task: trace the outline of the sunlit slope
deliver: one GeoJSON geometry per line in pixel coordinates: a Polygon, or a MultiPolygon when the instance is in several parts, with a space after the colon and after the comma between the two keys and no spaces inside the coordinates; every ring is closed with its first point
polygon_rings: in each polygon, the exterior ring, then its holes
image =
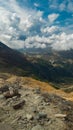
{"type": "Polygon", "coordinates": [[[40,88],[41,90],[42,91],[50,93],[56,94],[68,100],[72,100],[73,102],[73,92],[69,93],[67,93],[59,89],[55,89],[51,84],[39,81],[32,78],[24,77],[18,77],[13,75],[11,76],[7,79],[6,78],[6,82],[10,83],[14,84],[12,83],[16,83],[21,84],[19,85],[23,87],[27,86],[28,89],[28,87],[35,88],[40,88]]]}

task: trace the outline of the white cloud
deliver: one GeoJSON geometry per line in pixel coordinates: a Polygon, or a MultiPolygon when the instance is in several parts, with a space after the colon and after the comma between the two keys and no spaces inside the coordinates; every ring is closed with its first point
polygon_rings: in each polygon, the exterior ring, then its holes
{"type": "Polygon", "coordinates": [[[25,41],[24,47],[25,46],[27,49],[28,47],[33,48],[33,47],[36,48],[46,48],[47,47],[46,44],[50,43],[50,39],[46,37],[37,35],[36,36],[28,37],[25,41]]]}
{"type": "Polygon", "coordinates": [[[62,34],[58,35],[54,35],[53,40],[54,40],[52,46],[52,48],[59,51],[60,50],[68,50],[73,49],[73,34],[60,33],[62,34]]]}
{"type": "MultiPolygon", "coordinates": [[[[18,40],[18,37],[21,35],[27,35],[27,36],[31,34],[32,36],[32,34],[34,31],[34,29],[32,33],[31,31],[30,33],[30,29],[37,25],[39,23],[41,24],[45,22],[42,17],[43,13],[42,11],[38,11],[29,9],[25,7],[24,9],[18,5],[19,4],[15,1],[17,0],[10,0],[6,1],[0,0],[1,5],[0,6],[0,40],[1,40],[8,45],[9,41],[11,45],[13,40],[13,46],[14,44],[14,40],[18,40]],[[9,37],[11,38],[6,38],[9,37]]],[[[19,46],[18,44],[17,48],[19,46]]],[[[11,46],[12,48],[12,45],[11,46]]]]}
{"type": "Polygon", "coordinates": [[[73,1],[71,0],[68,1],[67,9],[71,12],[73,12],[73,1]]]}
{"type": "Polygon", "coordinates": [[[50,26],[52,27],[41,28],[41,32],[45,34],[51,34],[57,32],[59,28],[58,26],[50,26]]]}
{"type": "Polygon", "coordinates": [[[59,14],[53,13],[54,14],[49,14],[48,17],[50,23],[53,23],[59,16],[59,14]]]}
{"type": "Polygon", "coordinates": [[[64,11],[65,10],[67,12],[73,12],[73,0],[62,0],[64,1],[56,0],[49,0],[49,7],[50,9],[54,9],[60,11],[64,11]]]}
{"type": "MultiPolygon", "coordinates": [[[[16,1],[17,0],[0,0],[0,40],[6,44],[10,47],[15,48],[24,48],[22,47],[29,48],[48,48],[50,45],[53,49],[58,50],[68,50],[72,48],[73,50],[73,30],[72,32],[73,25],[71,26],[65,27],[61,27],[57,25],[54,24],[56,19],[60,16],[59,15],[58,13],[49,14],[48,16],[48,20],[47,20],[43,18],[43,13],[45,12],[35,10],[33,9],[29,9],[25,7],[24,8],[20,7],[16,1]],[[20,38],[22,36],[25,38],[20,38]]],[[[59,6],[60,11],[67,9],[71,11],[72,11],[72,6],[71,1],[72,0],[68,1],[68,4],[63,2],[59,6]]],[[[54,4],[54,5],[56,9],[56,6],[58,9],[58,4],[54,4]]],[[[35,6],[38,6],[36,3],[35,4],[35,6]]],[[[54,0],[54,3],[55,3],[56,0],[54,0]]]]}
{"type": "Polygon", "coordinates": [[[65,1],[59,5],[60,12],[61,11],[67,10],[66,9],[66,2],[65,1]]]}
{"type": "Polygon", "coordinates": [[[67,34],[63,32],[64,33],[56,34],[52,34],[52,35],[47,37],[43,36],[41,36],[37,35],[32,37],[28,37],[25,41],[24,47],[29,48],[48,48],[49,46],[53,48],[52,49],[60,51],[63,50],[68,50],[73,49],[73,34],[67,34]]]}
{"type": "Polygon", "coordinates": [[[36,7],[37,7],[41,6],[37,3],[34,3],[35,8],[36,7]]]}
{"type": "Polygon", "coordinates": [[[52,9],[56,9],[58,6],[58,0],[49,0],[49,7],[52,9]]]}

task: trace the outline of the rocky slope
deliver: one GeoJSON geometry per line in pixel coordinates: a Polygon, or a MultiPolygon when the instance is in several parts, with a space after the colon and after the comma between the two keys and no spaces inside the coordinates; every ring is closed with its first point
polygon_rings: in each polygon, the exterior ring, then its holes
{"type": "Polygon", "coordinates": [[[0,76],[0,127],[1,125],[0,130],[5,130],[6,128],[10,130],[73,130],[73,102],[69,100],[72,100],[72,96],[68,101],[68,97],[67,94],[59,90],[54,89],[52,86],[46,83],[35,80],[31,78],[23,77],[19,77],[12,75],[3,74],[1,75],[0,76]]]}

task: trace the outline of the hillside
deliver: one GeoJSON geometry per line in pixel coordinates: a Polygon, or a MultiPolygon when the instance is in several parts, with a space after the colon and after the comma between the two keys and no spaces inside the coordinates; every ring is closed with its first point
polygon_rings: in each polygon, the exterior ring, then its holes
{"type": "Polygon", "coordinates": [[[7,68],[8,66],[8,68],[12,67],[16,67],[24,69],[25,67],[25,70],[28,66],[28,64],[31,68],[31,65],[26,59],[22,53],[19,53],[19,52],[8,47],[4,44],[0,42],[0,66],[7,68]]]}
{"type": "Polygon", "coordinates": [[[8,74],[1,74],[0,77],[1,77],[0,80],[0,130],[5,130],[5,128],[8,128],[8,130],[54,130],[73,130],[73,113],[72,115],[73,109],[73,98],[71,94],[66,94],[65,92],[58,90],[54,89],[50,84],[46,83],[26,77],[20,77],[8,74]],[[9,94],[10,90],[11,91],[14,90],[13,93],[16,91],[15,95],[9,94]],[[9,89],[11,88],[12,90],[9,89]]]}
{"type": "Polygon", "coordinates": [[[0,41],[0,72],[9,73],[21,76],[25,76],[32,77],[39,80],[47,82],[49,82],[53,83],[53,86],[58,89],[59,88],[63,89],[65,91],[69,92],[73,91],[73,85],[72,87],[73,81],[73,59],[72,57],[73,53],[72,49],[71,51],[61,52],[55,52],[55,51],[44,54],[28,54],[24,55],[24,54],[12,49],[8,47],[2,43],[0,41]]]}
{"type": "Polygon", "coordinates": [[[24,75],[32,76],[35,72],[33,71],[35,71],[33,66],[32,63],[29,62],[24,55],[24,54],[21,53],[8,47],[4,44],[0,42],[0,72],[7,72],[8,74],[8,72],[13,74],[13,73],[17,75],[22,75],[26,76],[24,75]]]}
{"type": "Polygon", "coordinates": [[[35,66],[38,68],[40,73],[38,74],[40,75],[42,74],[45,80],[46,78],[46,81],[49,81],[53,83],[54,83],[54,84],[56,88],[60,88],[68,92],[69,92],[73,91],[73,85],[72,87],[73,83],[73,50],[68,50],[70,51],[60,51],[62,52],[54,51],[43,54],[33,54],[35,55],[31,54],[32,55],[28,54],[28,57],[27,55],[29,61],[31,61],[34,65],[35,66]]]}

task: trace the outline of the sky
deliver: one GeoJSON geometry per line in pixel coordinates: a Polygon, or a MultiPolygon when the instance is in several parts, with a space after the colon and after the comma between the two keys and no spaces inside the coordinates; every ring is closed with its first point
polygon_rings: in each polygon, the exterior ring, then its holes
{"type": "Polygon", "coordinates": [[[15,49],[30,48],[42,48],[42,49],[51,47],[52,49],[60,51],[63,50],[68,50],[73,49],[73,0],[0,0],[0,41],[4,43],[10,47],[15,49]]]}

